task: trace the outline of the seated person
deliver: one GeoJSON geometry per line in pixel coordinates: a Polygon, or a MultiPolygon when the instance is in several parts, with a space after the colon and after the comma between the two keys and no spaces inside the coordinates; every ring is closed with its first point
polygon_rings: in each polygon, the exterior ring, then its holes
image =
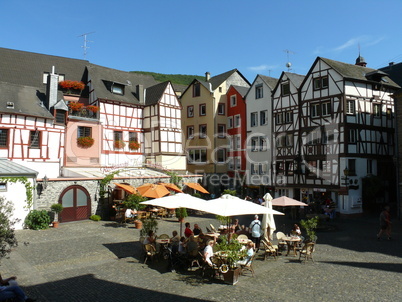
{"type": "Polygon", "coordinates": [[[148,235],[144,240],[143,244],[145,245],[146,244],[151,244],[155,245],[156,239],[154,235],[154,232],[151,230],[149,230],[148,235]]]}
{"type": "Polygon", "coordinates": [[[198,242],[194,236],[195,235],[191,235],[188,239],[186,246],[187,250],[187,253],[191,255],[198,254],[198,248],[199,250],[198,242]]]}
{"type": "Polygon", "coordinates": [[[247,263],[251,258],[254,254],[254,243],[252,242],[248,242],[246,246],[247,251],[247,255],[246,258],[237,262],[240,265],[246,265],[247,263]]]}
{"type": "Polygon", "coordinates": [[[172,233],[173,237],[170,238],[171,245],[174,246],[178,246],[180,241],[180,236],[179,236],[177,231],[175,229],[172,233]]]}
{"type": "Polygon", "coordinates": [[[134,210],[130,209],[126,209],[125,213],[125,217],[128,218],[133,218],[137,216],[137,212],[134,208],[134,210]]]}
{"type": "Polygon", "coordinates": [[[186,240],[184,236],[183,235],[180,239],[179,246],[178,245],[178,250],[179,254],[183,255],[186,254],[186,240]]]}
{"type": "Polygon", "coordinates": [[[193,233],[190,227],[190,223],[188,222],[185,223],[185,227],[184,234],[186,238],[189,238],[192,234],[193,236],[193,233]]]}
{"type": "Polygon", "coordinates": [[[294,224],[294,226],[291,232],[292,235],[300,236],[301,235],[301,231],[299,226],[296,224],[294,224]]]}
{"type": "Polygon", "coordinates": [[[35,299],[29,298],[25,295],[24,291],[19,287],[16,281],[16,277],[14,276],[4,279],[3,280],[0,274],[0,301],[9,300],[21,302],[25,301],[29,302],[36,301],[35,299]]]}
{"type": "Polygon", "coordinates": [[[214,240],[209,240],[204,250],[203,257],[204,255],[204,260],[206,261],[208,265],[213,266],[213,264],[211,260],[211,258],[213,255],[213,250],[214,240]]]}
{"type": "Polygon", "coordinates": [[[230,228],[230,232],[234,233],[238,233],[237,232],[242,230],[242,228],[239,224],[239,219],[234,219],[234,223],[232,224],[230,228]]]}
{"type": "Polygon", "coordinates": [[[198,224],[194,224],[193,234],[196,235],[200,235],[202,233],[202,229],[200,228],[198,224]]]}

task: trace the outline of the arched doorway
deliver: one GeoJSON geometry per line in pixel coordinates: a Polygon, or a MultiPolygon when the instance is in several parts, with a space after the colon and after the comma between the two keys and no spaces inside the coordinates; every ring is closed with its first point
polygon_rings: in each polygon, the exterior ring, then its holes
{"type": "Polygon", "coordinates": [[[59,222],[67,222],[71,221],[84,220],[89,218],[91,211],[91,203],[90,196],[86,189],[81,186],[76,185],[68,187],[64,190],[60,196],[59,201],[63,206],[63,210],[59,216],[59,222]]]}

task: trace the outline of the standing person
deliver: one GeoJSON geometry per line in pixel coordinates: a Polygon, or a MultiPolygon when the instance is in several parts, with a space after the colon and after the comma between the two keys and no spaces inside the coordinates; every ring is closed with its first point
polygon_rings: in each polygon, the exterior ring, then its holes
{"type": "Polygon", "coordinates": [[[201,234],[202,233],[202,229],[200,228],[198,224],[194,224],[193,234],[196,236],[201,234]]]}
{"type": "Polygon", "coordinates": [[[250,223],[249,230],[251,234],[252,240],[254,242],[256,249],[257,253],[258,252],[260,244],[261,232],[261,223],[259,220],[259,219],[258,215],[254,215],[254,220],[250,223]]]}
{"type": "Polygon", "coordinates": [[[190,227],[190,223],[188,222],[185,223],[185,227],[184,234],[186,238],[189,238],[192,234],[193,236],[193,232],[190,227]]]}
{"type": "Polygon", "coordinates": [[[381,213],[379,218],[380,222],[380,230],[378,234],[377,235],[377,239],[380,240],[383,233],[386,233],[387,237],[388,235],[388,240],[391,240],[391,226],[392,226],[390,214],[390,208],[389,206],[385,206],[383,211],[381,213]]]}
{"type": "Polygon", "coordinates": [[[204,260],[212,267],[213,265],[211,259],[211,258],[213,255],[213,250],[214,240],[209,240],[204,250],[203,257],[204,255],[204,260]]]}

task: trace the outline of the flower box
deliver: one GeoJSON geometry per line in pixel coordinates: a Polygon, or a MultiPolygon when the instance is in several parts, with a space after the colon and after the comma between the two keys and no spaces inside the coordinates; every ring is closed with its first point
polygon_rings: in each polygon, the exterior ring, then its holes
{"type": "Polygon", "coordinates": [[[99,109],[99,107],[97,106],[92,105],[89,105],[85,107],[90,111],[94,113],[97,113],[99,109]]]}
{"type": "Polygon", "coordinates": [[[77,145],[82,148],[87,148],[91,147],[94,143],[94,139],[92,137],[88,137],[88,136],[86,137],[78,137],[77,140],[77,145]]]}
{"type": "Polygon", "coordinates": [[[69,90],[70,89],[78,90],[82,91],[85,87],[85,85],[83,82],[79,81],[64,80],[59,82],[59,85],[61,88],[69,90]]]}
{"type": "Polygon", "coordinates": [[[118,140],[114,141],[114,148],[117,149],[123,149],[125,146],[125,142],[121,140],[118,140]]]}
{"type": "Polygon", "coordinates": [[[136,141],[130,141],[129,144],[129,149],[132,150],[138,150],[140,147],[140,143],[136,141]]]}
{"type": "Polygon", "coordinates": [[[69,102],[68,107],[73,111],[79,111],[83,108],[84,104],[77,102],[69,102]]]}

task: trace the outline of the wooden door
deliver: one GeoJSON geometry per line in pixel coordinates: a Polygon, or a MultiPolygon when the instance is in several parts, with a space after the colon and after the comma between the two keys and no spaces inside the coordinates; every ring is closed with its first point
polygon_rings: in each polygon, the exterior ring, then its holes
{"type": "Polygon", "coordinates": [[[59,202],[63,205],[63,210],[59,216],[59,221],[64,222],[82,220],[88,219],[90,215],[91,211],[91,203],[90,196],[86,189],[80,186],[70,186],[63,191],[60,197],[59,202]]]}

